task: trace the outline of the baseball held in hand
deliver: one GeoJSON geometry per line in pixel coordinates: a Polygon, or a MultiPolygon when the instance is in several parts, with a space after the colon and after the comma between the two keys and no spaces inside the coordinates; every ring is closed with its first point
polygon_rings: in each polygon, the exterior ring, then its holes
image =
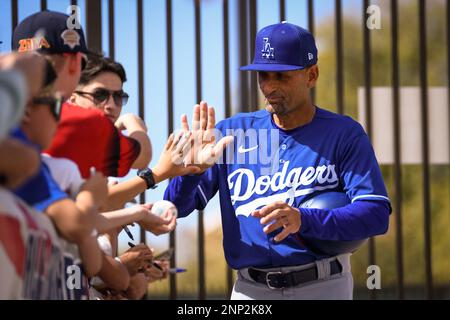
{"type": "Polygon", "coordinates": [[[163,218],[167,216],[167,212],[170,210],[171,211],[173,215],[177,216],[178,211],[174,204],[172,202],[165,200],[161,200],[154,203],[151,210],[152,213],[159,216],[163,218]]]}

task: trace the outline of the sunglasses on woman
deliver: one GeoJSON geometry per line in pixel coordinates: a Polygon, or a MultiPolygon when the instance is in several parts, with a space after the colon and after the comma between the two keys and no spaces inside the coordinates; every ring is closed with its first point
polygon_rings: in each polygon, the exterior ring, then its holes
{"type": "Polygon", "coordinates": [[[75,91],[75,93],[80,95],[83,96],[87,96],[85,95],[92,97],[93,101],[96,105],[100,105],[108,101],[111,96],[113,97],[114,102],[116,105],[121,107],[126,105],[128,101],[129,97],[129,95],[122,90],[116,91],[110,91],[106,89],[102,88],[99,88],[91,92],[75,91]]]}
{"type": "Polygon", "coordinates": [[[63,98],[59,96],[40,96],[42,97],[37,97],[32,100],[33,105],[46,105],[50,107],[50,110],[52,115],[56,121],[59,121],[61,116],[61,112],[63,100],[63,98]]]}

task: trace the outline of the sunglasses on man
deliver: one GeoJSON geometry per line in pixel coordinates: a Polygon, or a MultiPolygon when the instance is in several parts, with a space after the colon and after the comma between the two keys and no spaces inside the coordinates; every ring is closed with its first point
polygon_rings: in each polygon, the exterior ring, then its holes
{"type": "Polygon", "coordinates": [[[103,88],[99,88],[91,92],[75,91],[74,93],[78,94],[82,96],[87,96],[85,95],[92,97],[93,101],[95,105],[100,105],[108,101],[111,96],[113,97],[114,102],[116,105],[121,107],[126,105],[128,101],[129,97],[129,95],[122,90],[116,91],[111,91],[103,88]]]}

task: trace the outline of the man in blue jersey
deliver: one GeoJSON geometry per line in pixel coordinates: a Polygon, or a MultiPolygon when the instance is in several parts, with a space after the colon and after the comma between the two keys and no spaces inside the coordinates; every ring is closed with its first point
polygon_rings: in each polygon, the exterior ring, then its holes
{"type": "MultiPolygon", "coordinates": [[[[306,30],[290,23],[280,23],[263,28],[257,35],[253,63],[240,69],[246,71],[257,71],[260,89],[266,100],[266,109],[257,112],[236,115],[217,124],[216,129],[224,136],[234,135],[234,140],[224,152],[222,159],[213,165],[197,162],[197,174],[178,177],[172,180],[165,193],[165,199],[172,201],[178,208],[180,217],[186,216],[196,209],[202,209],[219,190],[223,228],[225,257],[230,267],[239,271],[231,299],[353,299],[353,280],[350,268],[350,253],[328,256],[313,251],[304,244],[302,237],[339,241],[358,240],[385,233],[388,227],[391,208],[380,170],[370,142],[362,127],[349,117],[335,114],[313,105],[310,93],[319,78],[317,50],[313,36],[306,30]],[[300,208],[303,201],[324,190],[345,192],[351,200],[351,204],[337,209],[322,209],[300,208]]],[[[208,131],[214,124],[213,111],[203,103],[195,109],[193,135],[208,131]]],[[[200,152],[214,148],[214,141],[205,140],[200,152]]],[[[218,151],[227,144],[222,141],[213,150],[218,151]]],[[[182,126],[187,129],[185,117],[182,126]]]]}

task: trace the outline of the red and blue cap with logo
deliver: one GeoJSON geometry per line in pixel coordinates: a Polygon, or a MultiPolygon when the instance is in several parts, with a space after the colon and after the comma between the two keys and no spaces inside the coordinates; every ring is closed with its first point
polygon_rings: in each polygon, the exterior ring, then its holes
{"type": "Polygon", "coordinates": [[[317,64],[318,58],[318,53],[314,37],[309,31],[291,23],[284,22],[268,26],[259,31],[256,37],[255,44],[255,50],[253,63],[249,65],[241,67],[240,70],[245,71],[255,71],[278,72],[301,70],[313,65],[317,64]]]}
{"type": "Polygon", "coordinates": [[[21,52],[34,51],[53,54],[76,53],[80,52],[85,54],[89,53],[86,45],[84,33],[80,25],[74,24],[71,17],[62,13],[45,10],[34,14],[23,20],[14,30],[12,40],[12,46],[13,50],[21,52]]]}

